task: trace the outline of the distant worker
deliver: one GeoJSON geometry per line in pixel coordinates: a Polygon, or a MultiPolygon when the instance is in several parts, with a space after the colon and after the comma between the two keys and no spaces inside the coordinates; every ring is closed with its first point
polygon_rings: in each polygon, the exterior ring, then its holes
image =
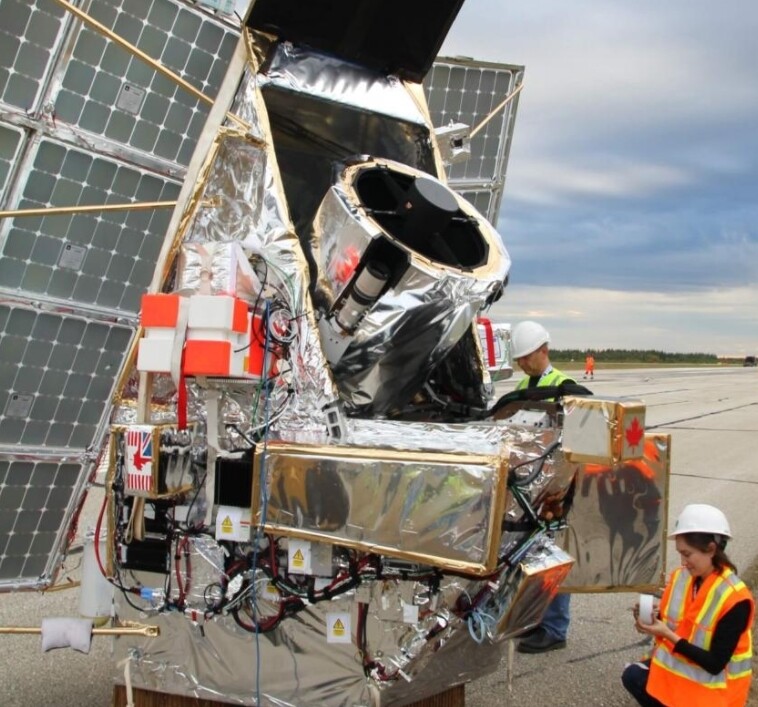
{"type": "MultiPolygon", "coordinates": [[[[514,360],[526,375],[517,385],[516,390],[528,388],[560,385],[565,382],[576,383],[573,379],[552,366],[549,359],[549,347],[550,337],[546,329],[537,322],[527,320],[520,323],[514,327],[512,335],[512,354],[514,360]]],[[[548,607],[539,626],[519,641],[517,651],[524,653],[538,653],[565,648],[570,620],[570,594],[557,594],[548,607]]]]}
{"type": "Polygon", "coordinates": [[[741,707],[746,704],[752,678],[752,652],[751,631],[755,610],[755,603],[751,591],[737,575],[735,567],[724,551],[731,533],[727,519],[719,509],[707,504],[690,504],[685,507],[677,519],[674,531],[669,537],[675,539],[682,566],[674,570],[663,593],[658,611],[651,624],[641,623],[638,606],[634,610],[637,631],[654,637],[652,652],[646,660],[628,665],[621,676],[624,686],[642,707],[741,707]]]}
{"type": "Polygon", "coordinates": [[[585,365],[584,378],[594,379],[594,375],[595,363],[594,355],[588,351],[585,360],[585,365]]]}

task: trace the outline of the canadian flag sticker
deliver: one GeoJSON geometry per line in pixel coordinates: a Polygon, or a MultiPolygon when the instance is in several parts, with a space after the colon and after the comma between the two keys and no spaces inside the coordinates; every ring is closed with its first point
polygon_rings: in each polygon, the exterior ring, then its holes
{"type": "Polygon", "coordinates": [[[126,478],[125,489],[127,493],[145,494],[153,490],[153,426],[134,426],[127,428],[125,435],[126,478]]]}

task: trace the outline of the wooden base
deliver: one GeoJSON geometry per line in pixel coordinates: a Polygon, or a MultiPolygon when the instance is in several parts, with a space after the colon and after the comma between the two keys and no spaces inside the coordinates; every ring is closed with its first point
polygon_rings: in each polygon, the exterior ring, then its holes
{"type": "MultiPolygon", "coordinates": [[[[134,707],[221,707],[228,704],[210,700],[151,691],[138,688],[133,688],[134,707]]],[[[465,686],[461,685],[449,689],[445,692],[414,703],[407,707],[465,707],[465,686]]],[[[122,685],[114,685],[113,707],[126,707],[127,703],[126,696],[126,688],[122,685]]]]}

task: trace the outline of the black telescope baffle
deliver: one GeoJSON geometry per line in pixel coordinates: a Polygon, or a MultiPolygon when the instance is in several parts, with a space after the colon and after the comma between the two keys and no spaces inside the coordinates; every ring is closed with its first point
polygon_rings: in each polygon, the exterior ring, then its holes
{"type": "Polygon", "coordinates": [[[411,184],[406,193],[407,200],[401,207],[400,211],[403,217],[402,232],[402,241],[413,249],[423,253],[428,244],[447,229],[452,219],[458,211],[458,205],[454,196],[445,186],[438,182],[427,178],[416,178],[411,184]]]}
{"type": "Polygon", "coordinates": [[[446,185],[431,177],[410,175],[381,166],[367,169],[361,172],[356,179],[355,188],[361,203],[370,215],[388,235],[407,247],[439,264],[464,270],[470,270],[484,264],[488,259],[489,247],[476,219],[466,213],[460,208],[458,199],[446,185]]]}

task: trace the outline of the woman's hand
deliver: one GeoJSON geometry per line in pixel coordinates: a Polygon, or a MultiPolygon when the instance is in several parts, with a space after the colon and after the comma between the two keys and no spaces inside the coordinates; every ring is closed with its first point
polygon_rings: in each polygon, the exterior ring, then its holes
{"type": "Polygon", "coordinates": [[[654,619],[653,623],[649,624],[641,623],[639,615],[639,602],[636,602],[632,608],[632,612],[635,620],[635,629],[640,633],[660,638],[665,638],[675,643],[680,637],[671,630],[666,623],[660,620],[658,615],[660,602],[655,601],[653,611],[654,619]]]}
{"type": "Polygon", "coordinates": [[[652,624],[645,624],[640,621],[637,615],[635,622],[635,627],[638,632],[658,638],[662,638],[667,639],[673,643],[676,643],[680,637],[671,630],[668,625],[656,617],[652,624]]]}

